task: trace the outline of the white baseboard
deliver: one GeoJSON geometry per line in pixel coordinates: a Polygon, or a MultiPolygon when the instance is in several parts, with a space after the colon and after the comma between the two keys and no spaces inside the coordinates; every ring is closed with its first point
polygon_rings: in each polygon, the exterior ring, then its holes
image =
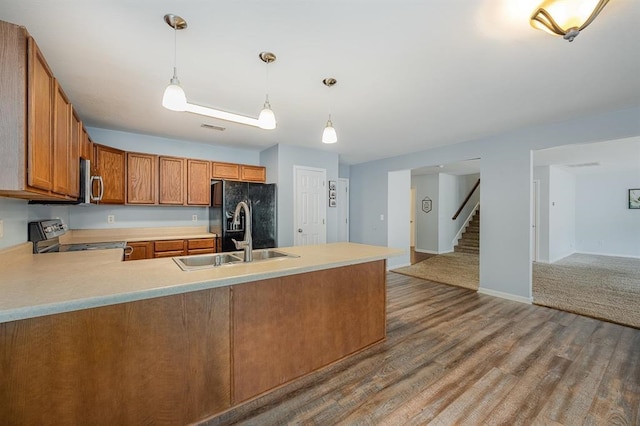
{"type": "Polygon", "coordinates": [[[532,304],[532,297],[527,298],[527,297],[520,296],[494,290],[482,288],[478,288],[478,293],[480,293],[509,300],[527,304],[532,304]]]}
{"type": "Polygon", "coordinates": [[[440,254],[439,252],[432,250],[426,250],[415,248],[415,252],[430,254],[440,254]]]}
{"type": "Polygon", "coordinates": [[[581,251],[579,252],[574,252],[577,254],[596,255],[600,256],[617,257],[629,258],[640,259],[640,256],[623,254],[602,253],[594,252],[587,252],[581,251]]]}

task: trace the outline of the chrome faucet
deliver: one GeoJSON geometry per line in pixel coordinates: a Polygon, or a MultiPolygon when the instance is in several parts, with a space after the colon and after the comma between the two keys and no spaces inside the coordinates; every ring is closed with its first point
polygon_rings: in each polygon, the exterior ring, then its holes
{"type": "Polygon", "coordinates": [[[252,254],[253,248],[251,230],[251,224],[252,220],[250,207],[246,201],[242,201],[237,204],[234,214],[233,219],[234,226],[240,226],[240,213],[243,208],[245,212],[245,232],[243,241],[239,241],[232,239],[235,245],[236,249],[244,249],[244,262],[251,262],[253,258],[252,254]]]}

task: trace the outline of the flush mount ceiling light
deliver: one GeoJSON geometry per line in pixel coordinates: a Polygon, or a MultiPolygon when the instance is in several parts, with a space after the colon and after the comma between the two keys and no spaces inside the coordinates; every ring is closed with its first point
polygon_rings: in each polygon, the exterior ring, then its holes
{"type": "MultiPolygon", "coordinates": [[[[337,134],[335,129],[333,126],[331,119],[331,114],[329,111],[329,117],[323,132],[322,137],[322,142],[326,144],[332,144],[337,142],[337,134]]],[[[323,84],[329,88],[336,84],[337,80],[333,78],[327,78],[323,80],[323,84]]]]}
{"type": "MultiPolygon", "coordinates": [[[[165,14],[164,20],[174,31],[174,72],[169,84],[165,90],[162,101],[162,105],[169,110],[180,112],[188,112],[227,121],[248,125],[265,129],[275,129],[275,116],[271,110],[267,94],[267,100],[261,113],[258,119],[191,103],[187,101],[185,93],[180,84],[177,74],[177,31],[187,28],[187,22],[182,18],[173,14],[165,14]]],[[[275,55],[269,52],[264,52],[259,55],[262,61],[269,63],[275,61],[275,55]],[[266,59],[262,59],[263,53],[266,59]]]]}
{"type": "Polygon", "coordinates": [[[533,14],[530,21],[532,26],[552,34],[559,35],[570,42],[585,28],[591,23],[607,4],[609,0],[545,0],[533,14]]]}

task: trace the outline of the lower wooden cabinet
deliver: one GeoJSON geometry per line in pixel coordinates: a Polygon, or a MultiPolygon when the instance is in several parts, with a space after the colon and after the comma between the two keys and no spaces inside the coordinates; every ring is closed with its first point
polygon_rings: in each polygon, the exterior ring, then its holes
{"type": "Polygon", "coordinates": [[[220,238],[215,238],[178,239],[135,242],[129,242],[125,251],[125,261],[179,256],[215,253],[220,251],[220,238]]]}
{"type": "Polygon", "coordinates": [[[154,243],[151,241],[145,241],[143,242],[133,242],[127,243],[127,247],[125,251],[124,261],[149,259],[154,257],[154,243]]]}

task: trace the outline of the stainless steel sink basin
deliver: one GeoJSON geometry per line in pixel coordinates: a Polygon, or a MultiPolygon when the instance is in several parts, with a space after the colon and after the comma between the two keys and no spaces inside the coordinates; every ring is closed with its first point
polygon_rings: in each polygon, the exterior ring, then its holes
{"type": "MultiPolygon", "coordinates": [[[[173,257],[174,262],[184,271],[192,271],[212,268],[227,265],[243,263],[243,251],[237,252],[188,256],[173,257]]],[[[297,258],[298,256],[272,249],[253,250],[253,262],[260,261],[264,261],[283,258],[297,258]]]]}
{"type": "MultiPolygon", "coordinates": [[[[252,250],[253,262],[282,258],[296,258],[300,256],[290,254],[274,249],[262,249],[258,250],[252,250]]],[[[242,251],[237,252],[233,252],[232,254],[242,259],[244,255],[242,251]]]]}
{"type": "Polygon", "coordinates": [[[237,263],[241,263],[243,259],[233,254],[227,253],[223,253],[219,254],[212,254],[176,257],[172,258],[180,268],[185,271],[190,271],[210,268],[237,263]]]}

